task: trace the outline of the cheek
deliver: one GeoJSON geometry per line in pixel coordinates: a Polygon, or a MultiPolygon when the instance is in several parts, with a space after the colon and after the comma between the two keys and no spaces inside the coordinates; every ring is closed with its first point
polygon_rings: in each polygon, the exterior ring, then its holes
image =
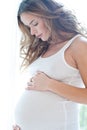
{"type": "Polygon", "coordinates": [[[46,25],[42,22],[39,27],[40,32],[44,33],[42,34],[48,34],[46,35],[50,34],[50,32],[46,25]]]}
{"type": "Polygon", "coordinates": [[[47,32],[48,29],[47,28],[45,24],[43,22],[40,26],[40,28],[43,32],[47,32]]]}
{"type": "Polygon", "coordinates": [[[44,33],[49,37],[50,36],[50,32],[48,28],[43,29],[45,30],[44,33]]]}
{"type": "Polygon", "coordinates": [[[48,33],[49,32],[48,28],[44,26],[42,29],[42,30],[44,33],[48,33]]]}

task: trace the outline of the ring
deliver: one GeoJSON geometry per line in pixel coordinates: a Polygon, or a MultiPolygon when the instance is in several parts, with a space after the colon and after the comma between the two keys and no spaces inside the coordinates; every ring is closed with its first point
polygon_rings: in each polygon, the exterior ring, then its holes
{"type": "Polygon", "coordinates": [[[32,79],[31,77],[30,82],[33,82],[33,78],[32,79]]]}

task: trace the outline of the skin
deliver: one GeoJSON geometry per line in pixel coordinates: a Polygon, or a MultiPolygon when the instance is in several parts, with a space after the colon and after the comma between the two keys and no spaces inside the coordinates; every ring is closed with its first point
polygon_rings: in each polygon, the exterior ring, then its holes
{"type": "MultiPolygon", "coordinates": [[[[65,52],[65,59],[68,64],[75,68],[79,70],[80,73],[85,86],[85,88],[77,88],[76,86],[72,86],[61,82],[57,80],[50,78],[49,76],[42,72],[37,72],[37,74],[33,77],[32,77],[31,81],[28,81],[28,86],[25,88],[28,90],[45,91],[50,91],[59,95],[72,101],[84,104],[87,104],[87,39],[81,36],[77,38],[73,41],[73,42],[65,52]]],[[[31,35],[35,35],[36,37],[40,35],[41,34],[40,38],[44,41],[48,40],[49,36],[50,38],[50,33],[48,29],[44,23],[44,21],[42,19],[28,13],[23,13],[21,16],[21,21],[30,28],[31,32],[31,35]]],[[[54,45],[50,45],[49,49],[47,51],[43,56],[43,57],[47,57],[54,54],[60,50],[67,42],[65,42],[60,44],[54,45]]],[[[21,130],[21,129],[18,125],[14,126],[13,130],[21,130]]]]}
{"type": "MultiPolygon", "coordinates": [[[[50,91],[66,98],[72,101],[84,104],[87,104],[87,70],[86,72],[87,68],[87,39],[86,39],[82,37],[78,37],[80,38],[76,38],[71,46],[69,47],[65,53],[65,58],[67,62],[67,63],[76,68],[80,70],[79,71],[80,73],[85,86],[85,88],[77,88],[76,86],[72,86],[61,82],[57,80],[57,81],[53,79],[52,79],[45,74],[46,73],[41,72],[37,72],[37,74],[32,78],[32,82],[31,82],[32,84],[27,87],[27,89],[42,91],[50,91]]],[[[46,58],[46,55],[45,56],[46,58]]]]}
{"type": "Polygon", "coordinates": [[[13,128],[13,130],[21,130],[21,129],[18,125],[14,125],[13,128]]]}
{"type": "MultiPolygon", "coordinates": [[[[22,13],[20,17],[22,22],[23,22],[23,24],[27,26],[28,27],[29,27],[31,34],[31,35],[35,35],[36,37],[40,38],[44,41],[47,41],[50,35],[50,32],[43,21],[44,21],[44,19],[40,19],[42,18],[36,16],[29,13],[22,13]]],[[[21,130],[21,129],[18,125],[14,125],[13,128],[13,130],[21,130]]]]}
{"type": "Polygon", "coordinates": [[[30,31],[31,35],[35,35],[36,37],[40,38],[44,41],[48,40],[49,36],[50,36],[50,32],[47,27],[46,28],[44,21],[43,23],[44,19],[41,18],[36,16],[29,13],[22,13],[20,17],[21,17],[21,20],[24,24],[25,25],[29,27],[30,29],[30,31]]]}

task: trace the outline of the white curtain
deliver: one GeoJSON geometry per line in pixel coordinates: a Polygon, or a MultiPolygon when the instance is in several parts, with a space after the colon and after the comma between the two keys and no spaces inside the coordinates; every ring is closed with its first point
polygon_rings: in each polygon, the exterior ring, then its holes
{"type": "MultiPolygon", "coordinates": [[[[20,36],[17,24],[17,22],[16,18],[18,6],[20,2],[20,0],[9,0],[5,1],[1,0],[3,1],[0,4],[0,130],[11,130],[11,126],[13,121],[13,114],[14,102],[16,98],[16,90],[18,86],[16,85],[16,81],[18,77],[19,65],[19,42],[20,36]]],[[[86,23],[87,17],[86,19],[86,15],[85,15],[87,11],[86,4],[86,0],[72,0],[74,1],[66,0],[61,0],[59,1],[63,2],[71,8],[74,8],[76,11],[79,18],[86,23]]]]}
{"type": "Polygon", "coordinates": [[[17,9],[19,1],[14,0],[10,0],[4,1],[2,0],[0,4],[0,130],[11,130],[10,123],[12,117],[12,113],[14,102],[15,97],[14,93],[15,89],[15,82],[17,74],[18,58],[17,58],[19,54],[18,52],[19,48],[18,42],[19,36],[17,34],[17,24],[16,17],[17,9]]]}

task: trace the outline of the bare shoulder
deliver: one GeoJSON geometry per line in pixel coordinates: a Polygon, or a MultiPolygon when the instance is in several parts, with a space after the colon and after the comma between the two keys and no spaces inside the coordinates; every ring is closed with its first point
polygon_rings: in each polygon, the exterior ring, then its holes
{"type": "Polygon", "coordinates": [[[82,36],[77,38],[73,41],[73,43],[71,47],[72,53],[73,55],[76,59],[80,57],[81,59],[84,55],[85,56],[87,57],[87,38],[86,38],[82,36]]]}
{"type": "Polygon", "coordinates": [[[72,53],[73,56],[76,63],[78,69],[80,73],[82,78],[86,88],[87,86],[87,39],[81,36],[81,37],[76,38],[73,43],[71,47],[72,53]]]}

